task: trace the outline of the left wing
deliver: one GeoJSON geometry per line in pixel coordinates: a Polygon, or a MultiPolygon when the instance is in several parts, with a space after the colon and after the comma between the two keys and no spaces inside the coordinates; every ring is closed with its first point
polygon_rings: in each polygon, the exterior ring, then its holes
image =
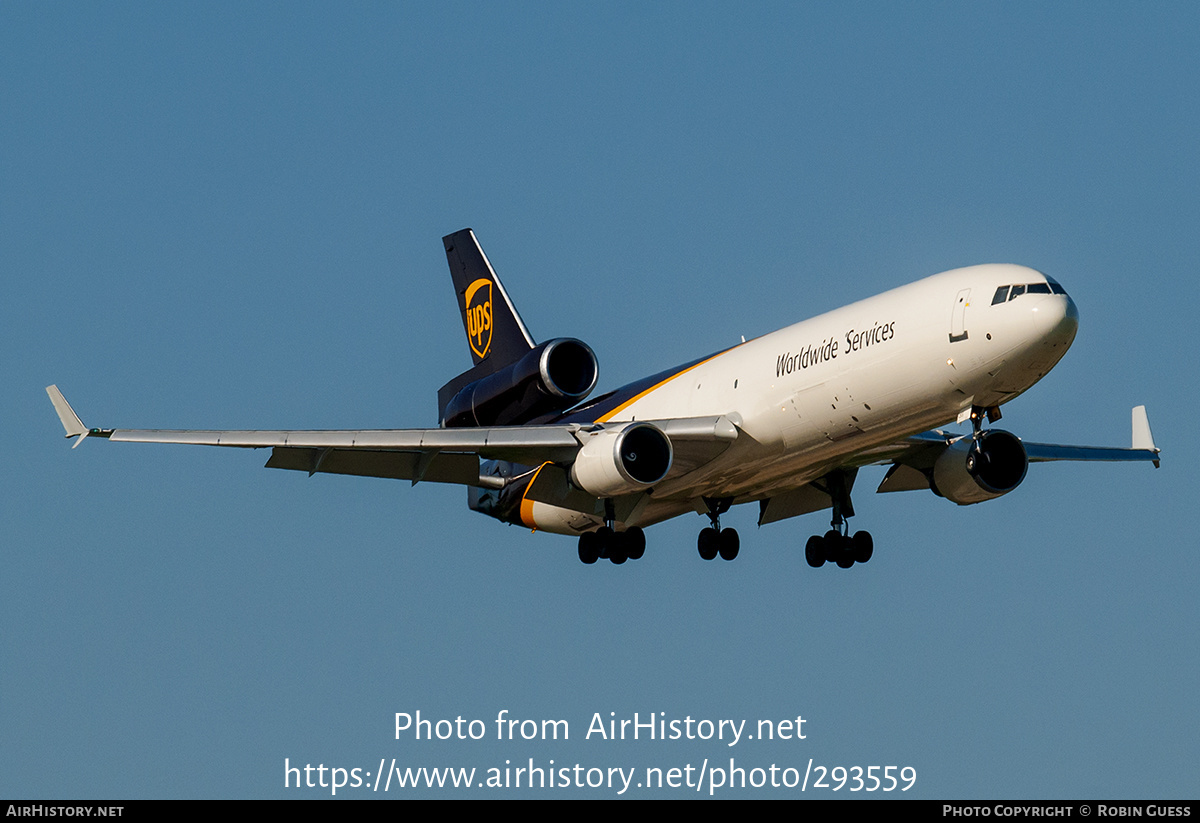
{"type": "MultiPolygon", "coordinates": [[[[830,476],[840,475],[843,509],[853,510],[849,503],[851,490],[859,468],[869,465],[891,465],[877,489],[879,493],[933,489],[934,466],[947,450],[965,440],[969,445],[971,436],[935,431],[927,431],[860,452],[826,477],[803,486],[778,493],[761,502],[759,525],[829,508],[838,490],[830,487],[830,476]]],[[[1065,460],[1086,461],[1152,462],[1156,468],[1160,463],[1160,450],[1155,446],[1144,405],[1132,410],[1132,442],[1130,448],[1079,446],[1019,441],[1029,463],[1065,460]]],[[[1023,469],[1013,485],[998,493],[1010,491],[1024,476],[1023,469]]],[[[977,498],[966,498],[975,503],[989,495],[977,498]]]]}
{"type": "Polygon", "coordinates": [[[1141,405],[1132,409],[1132,444],[1130,449],[1064,445],[1037,443],[1023,443],[1030,462],[1043,462],[1063,460],[1082,461],[1151,461],[1157,469],[1160,464],[1160,450],[1155,446],[1145,406],[1141,405]]]}
{"type": "MultiPolygon", "coordinates": [[[[1150,462],[1158,469],[1161,450],[1154,443],[1145,406],[1137,406],[1132,409],[1132,439],[1131,448],[1082,446],[1020,441],[1029,463],[1064,461],[1150,462]]],[[[939,431],[930,431],[906,438],[892,447],[895,451],[882,456],[881,463],[892,462],[892,466],[878,488],[878,493],[930,488],[929,473],[940,456],[952,445],[971,435],[952,435],[939,431]]]]}
{"type": "MultiPolygon", "coordinates": [[[[502,486],[505,480],[480,473],[479,460],[502,460],[534,466],[544,463],[571,464],[589,437],[602,431],[621,429],[629,423],[542,425],[480,428],[446,428],[390,430],[138,430],[87,428],[54,384],[46,389],[68,437],[79,437],[73,448],[89,436],[124,442],[182,444],[273,449],[267,467],[306,471],[311,475],[319,472],[401,479],[490,487],[502,486]]],[[[675,458],[668,476],[678,476],[712,459],[738,438],[738,428],[726,417],[648,421],[670,439],[675,458]]]]}

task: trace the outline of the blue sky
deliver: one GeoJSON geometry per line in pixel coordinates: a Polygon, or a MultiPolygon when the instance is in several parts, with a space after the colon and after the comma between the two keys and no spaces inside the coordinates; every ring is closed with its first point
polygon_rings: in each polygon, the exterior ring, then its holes
{"type": "MultiPolygon", "coordinates": [[[[735,758],[740,767],[913,766],[916,797],[1195,797],[1199,677],[1195,458],[1200,52],[1191,4],[601,4],[103,4],[0,5],[0,357],[8,468],[0,478],[5,573],[0,576],[0,795],[44,797],[325,797],[329,790],[284,790],[284,761],[376,771],[381,758],[412,766],[564,765],[674,768],[735,758]],[[600,356],[602,390],[943,269],[983,262],[1017,262],[1049,272],[1067,287],[1082,313],[1077,342],[1052,375],[1005,409],[1003,426],[1032,441],[1127,445],[1130,406],[1147,404],[1164,466],[1037,465],[1011,496],[963,509],[927,494],[872,495],[883,469],[861,473],[853,525],[876,535],[876,558],[847,572],[804,565],[803,542],[827,522],[822,514],[756,528],[752,506],[728,514],[744,545],[736,563],[703,563],[694,549],[699,516],[651,527],[643,561],[583,567],[572,540],[501,525],[467,511],[462,488],[262,470],[267,453],[95,442],[70,450],[42,387],[57,382],[89,425],[134,428],[354,428],[434,426],[437,388],[469,365],[439,237],[472,225],[535,337],[579,336],[600,356]],[[805,717],[805,741],[585,741],[594,713],[748,720],[805,717]],[[433,717],[567,719],[570,741],[396,741],[395,712],[433,717]]],[[[613,797],[607,789],[534,790],[532,796],[613,797]]],[[[795,791],[747,788],[718,796],[791,796],[795,791]]],[[[692,796],[691,790],[632,790],[634,796],[692,796]]]]}

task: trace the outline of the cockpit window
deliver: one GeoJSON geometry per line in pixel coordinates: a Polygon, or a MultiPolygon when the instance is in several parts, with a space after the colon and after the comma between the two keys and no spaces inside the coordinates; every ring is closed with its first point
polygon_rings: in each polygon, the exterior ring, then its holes
{"type": "Polygon", "coordinates": [[[993,295],[992,306],[1013,300],[1024,294],[1056,294],[1066,296],[1066,292],[1060,284],[1048,278],[1046,282],[1000,286],[993,295]]]}
{"type": "Polygon", "coordinates": [[[1067,291],[1048,277],[1045,283],[1019,283],[1014,286],[1002,286],[996,290],[996,294],[992,295],[991,302],[992,306],[1011,300],[1016,300],[1023,294],[1060,294],[1067,297],[1067,291]]]}

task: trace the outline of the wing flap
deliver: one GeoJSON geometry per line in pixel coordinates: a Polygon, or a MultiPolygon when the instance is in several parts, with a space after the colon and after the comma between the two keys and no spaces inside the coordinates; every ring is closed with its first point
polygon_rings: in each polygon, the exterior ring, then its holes
{"type": "Polygon", "coordinates": [[[473,453],[429,453],[417,452],[275,447],[265,467],[325,473],[469,485],[479,485],[479,458],[473,453]]]}

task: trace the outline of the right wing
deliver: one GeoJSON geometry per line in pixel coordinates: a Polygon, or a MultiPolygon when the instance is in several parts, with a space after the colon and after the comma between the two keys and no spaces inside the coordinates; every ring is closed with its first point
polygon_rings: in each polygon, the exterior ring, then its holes
{"type": "MultiPolygon", "coordinates": [[[[305,471],[401,479],[490,487],[503,486],[503,479],[480,473],[479,459],[508,461],[533,466],[549,462],[561,465],[573,463],[587,436],[608,429],[620,429],[629,423],[543,425],[479,428],[450,428],[383,430],[144,430],[87,428],[55,385],[46,389],[68,437],[79,437],[73,448],[89,436],[124,442],[203,445],[243,448],[272,448],[266,467],[305,471]]],[[[671,441],[675,456],[669,476],[678,476],[714,458],[738,437],[738,428],[725,417],[652,421],[671,441]]]]}

